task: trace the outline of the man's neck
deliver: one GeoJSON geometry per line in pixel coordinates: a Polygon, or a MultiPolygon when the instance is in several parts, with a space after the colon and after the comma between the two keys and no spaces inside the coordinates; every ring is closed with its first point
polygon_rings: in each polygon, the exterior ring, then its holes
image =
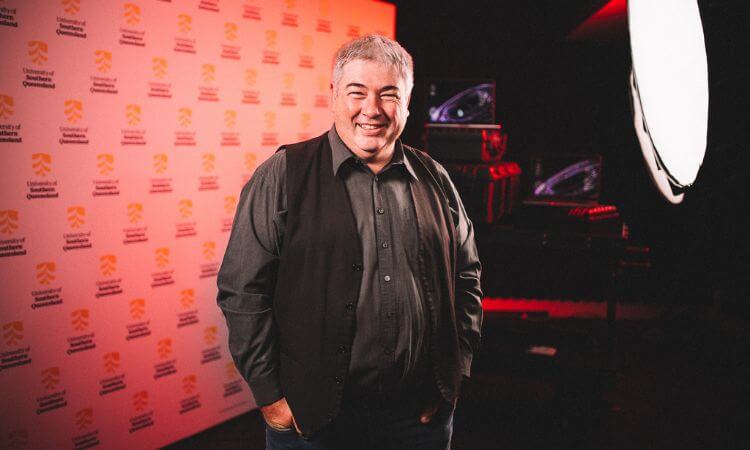
{"type": "Polygon", "coordinates": [[[362,158],[365,162],[370,170],[376,175],[384,169],[391,161],[394,155],[395,148],[395,144],[391,144],[389,148],[381,150],[376,154],[371,156],[371,158],[362,158]]]}

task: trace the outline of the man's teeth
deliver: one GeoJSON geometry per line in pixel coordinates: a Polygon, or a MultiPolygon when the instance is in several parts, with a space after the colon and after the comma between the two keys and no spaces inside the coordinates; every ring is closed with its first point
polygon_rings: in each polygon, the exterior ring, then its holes
{"type": "Polygon", "coordinates": [[[372,130],[376,129],[380,127],[380,125],[362,124],[357,124],[362,128],[368,130],[372,130]]]}

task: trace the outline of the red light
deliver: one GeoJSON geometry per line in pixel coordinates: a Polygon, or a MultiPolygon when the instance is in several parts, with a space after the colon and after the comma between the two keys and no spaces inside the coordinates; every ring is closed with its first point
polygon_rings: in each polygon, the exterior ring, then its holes
{"type": "Polygon", "coordinates": [[[575,40],[598,39],[627,36],[627,0],[611,0],[576,28],[568,35],[568,39],[575,40]]]}
{"type": "MultiPolygon", "coordinates": [[[[606,311],[607,305],[605,299],[580,299],[572,300],[516,298],[493,298],[485,297],[482,304],[483,311],[488,314],[497,313],[511,317],[530,319],[534,317],[555,319],[572,318],[603,319],[607,317],[606,311]]],[[[632,319],[658,318],[662,312],[662,308],[656,305],[638,304],[619,304],[617,308],[617,320],[632,319]]]]}

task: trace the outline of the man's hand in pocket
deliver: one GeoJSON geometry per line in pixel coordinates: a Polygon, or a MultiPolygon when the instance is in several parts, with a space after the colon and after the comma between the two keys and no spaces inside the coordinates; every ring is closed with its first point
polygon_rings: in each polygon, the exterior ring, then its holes
{"type": "Polygon", "coordinates": [[[260,408],[262,414],[266,422],[270,427],[281,430],[285,429],[296,428],[298,433],[299,433],[291,410],[285,398],[281,398],[280,400],[260,408]]]}

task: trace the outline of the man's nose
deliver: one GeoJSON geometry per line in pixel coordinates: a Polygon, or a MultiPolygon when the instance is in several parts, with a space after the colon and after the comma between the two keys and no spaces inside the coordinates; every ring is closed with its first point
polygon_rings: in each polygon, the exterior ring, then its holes
{"type": "Polygon", "coordinates": [[[366,97],[362,106],[361,113],[368,117],[375,117],[379,116],[382,112],[380,104],[380,100],[379,96],[370,94],[366,97]]]}

